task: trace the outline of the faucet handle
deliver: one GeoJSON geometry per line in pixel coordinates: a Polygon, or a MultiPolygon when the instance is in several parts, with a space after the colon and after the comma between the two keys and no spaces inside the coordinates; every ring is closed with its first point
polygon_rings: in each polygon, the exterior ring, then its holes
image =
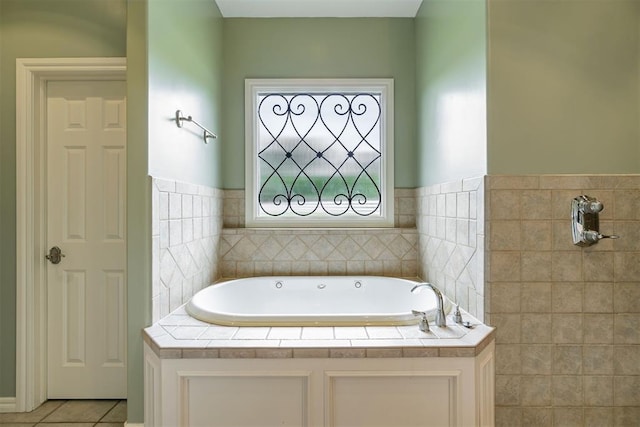
{"type": "Polygon", "coordinates": [[[462,316],[460,310],[459,304],[456,304],[456,308],[454,314],[454,319],[455,323],[461,324],[463,320],[462,321],[462,316]]]}
{"type": "Polygon", "coordinates": [[[603,203],[596,199],[591,197],[586,196],[582,196],[579,201],[579,207],[582,212],[588,214],[593,214],[601,212],[604,208],[603,203]]]}
{"type": "Polygon", "coordinates": [[[419,329],[424,332],[430,332],[430,329],[427,317],[427,313],[422,311],[412,310],[412,314],[416,316],[420,316],[421,317],[419,325],[419,329]]]}
{"type": "Polygon", "coordinates": [[[600,240],[605,239],[617,239],[621,236],[615,235],[605,235],[601,234],[597,231],[591,230],[590,230],[583,231],[584,240],[590,243],[596,243],[600,240]]]}

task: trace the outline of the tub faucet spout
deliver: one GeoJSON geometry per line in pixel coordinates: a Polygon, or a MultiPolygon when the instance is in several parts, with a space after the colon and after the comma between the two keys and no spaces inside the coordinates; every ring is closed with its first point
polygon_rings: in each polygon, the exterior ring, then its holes
{"type": "Polygon", "coordinates": [[[439,289],[430,283],[426,282],[414,286],[411,290],[412,293],[416,293],[420,291],[424,287],[431,289],[435,293],[437,300],[437,309],[436,316],[435,320],[436,326],[442,327],[446,327],[446,316],[444,312],[444,305],[443,298],[442,294],[439,289]]]}

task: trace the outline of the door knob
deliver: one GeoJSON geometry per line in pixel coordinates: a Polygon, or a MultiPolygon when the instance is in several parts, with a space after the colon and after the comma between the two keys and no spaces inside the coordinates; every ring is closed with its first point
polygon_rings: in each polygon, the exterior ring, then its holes
{"type": "Polygon", "coordinates": [[[53,246],[49,251],[49,254],[45,257],[53,264],[58,264],[61,262],[61,258],[66,256],[63,254],[61,249],[57,246],[53,246]]]}

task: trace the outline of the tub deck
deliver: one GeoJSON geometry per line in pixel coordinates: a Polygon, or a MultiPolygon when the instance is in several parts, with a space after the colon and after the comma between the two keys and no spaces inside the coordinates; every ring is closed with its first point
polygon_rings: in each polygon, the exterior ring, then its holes
{"type": "Polygon", "coordinates": [[[427,333],[420,331],[417,325],[397,326],[371,326],[349,327],[336,326],[268,327],[243,327],[215,325],[198,320],[188,315],[183,306],[143,331],[144,340],[160,359],[189,358],[307,358],[312,357],[327,358],[338,357],[345,358],[388,357],[475,357],[494,339],[495,330],[463,311],[463,319],[474,324],[473,330],[454,323],[451,315],[447,316],[447,327],[431,326],[431,332],[427,333]]]}

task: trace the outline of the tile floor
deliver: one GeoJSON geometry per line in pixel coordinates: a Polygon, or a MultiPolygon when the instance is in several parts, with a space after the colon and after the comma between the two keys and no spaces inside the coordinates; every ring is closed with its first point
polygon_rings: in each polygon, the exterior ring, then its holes
{"type": "Polygon", "coordinates": [[[94,427],[123,427],[126,420],[126,400],[49,400],[31,412],[25,413],[0,413],[0,427],[94,427]]]}

